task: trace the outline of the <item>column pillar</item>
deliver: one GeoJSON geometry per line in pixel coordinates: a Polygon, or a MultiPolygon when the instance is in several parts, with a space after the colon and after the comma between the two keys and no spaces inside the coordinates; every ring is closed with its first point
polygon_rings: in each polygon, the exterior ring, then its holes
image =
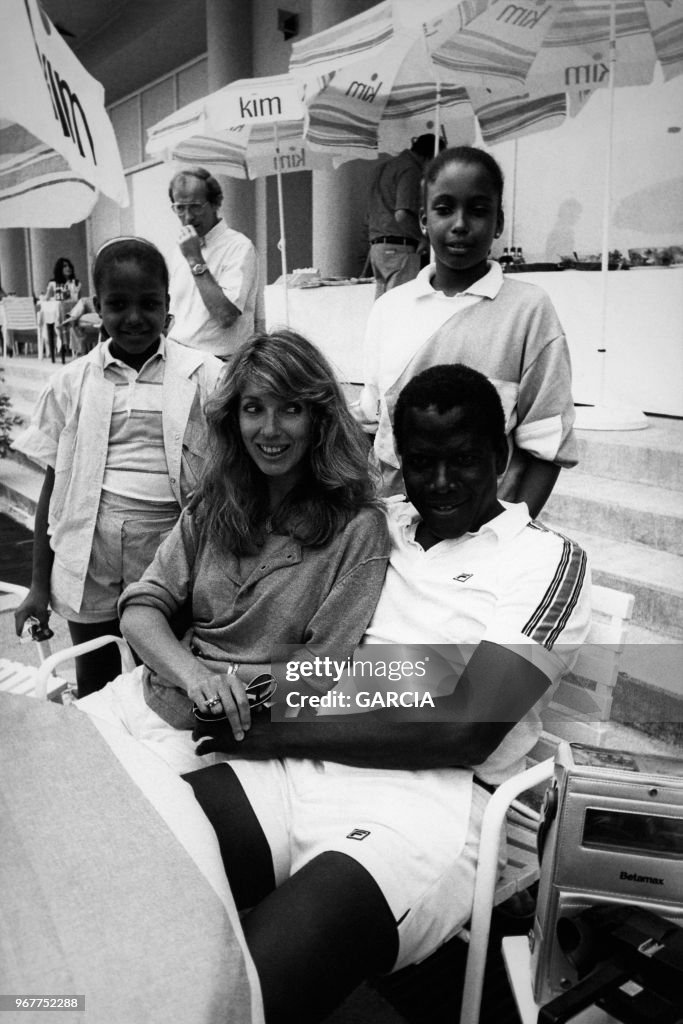
{"type": "MultiPolygon", "coordinates": [[[[375,163],[368,161],[354,161],[343,165],[336,170],[313,172],[312,216],[313,224],[313,264],[325,276],[352,276],[361,274],[367,248],[364,222],[366,209],[368,181],[375,163]]],[[[314,0],[311,4],[311,33],[319,32],[359,13],[371,6],[374,0],[314,0]]]]}
{"type": "MultiPolygon", "coordinates": [[[[213,92],[235,80],[253,76],[252,4],[239,0],[206,0],[207,66],[209,92],[213,92]]],[[[219,179],[224,193],[222,215],[228,225],[254,239],[256,229],[254,187],[252,183],[221,175],[219,179]]]]}
{"type": "Polygon", "coordinates": [[[27,255],[25,229],[21,228],[8,228],[0,230],[0,282],[5,293],[14,293],[19,296],[26,296],[31,293],[28,275],[27,255]]]}

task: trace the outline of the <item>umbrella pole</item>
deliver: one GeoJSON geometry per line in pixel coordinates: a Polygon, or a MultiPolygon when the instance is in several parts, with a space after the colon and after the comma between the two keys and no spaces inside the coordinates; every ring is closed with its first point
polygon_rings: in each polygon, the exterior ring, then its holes
{"type": "Polygon", "coordinates": [[[602,405],[605,400],[607,340],[607,320],[609,281],[609,234],[611,205],[614,133],[614,111],[616,60],[616,0],[611,0],[610,13],[608,108],[607,153],[603,197],[603,215],[601,253],[601,302],[600,347],[598,351],[600,357],[599,376],[598,404],[602,405]]]}
{"type": "Polygon", "coordinates": [[[513,142],[513,169],[511,190],[511,209],[509,235],[509,245],[511,249],[514,245],[515,237],[516,197],[516,187],[518,164],[518,140],[516,137],[513,142]]]}
{"type": "Polygon", "coordinates": [[[609,291],[609,236],[612,190],[613,145],[614,141],[614,109],[616,66],[616,0],[611,0],[610,7],[609,42],[609,59],[607,157],[604,183],[601,261],[601,303],[599,344],[598,353],[600,361],[599,370],[598,400],[595,406],[579,407],[576,411],[575,426],[580,429],[615,430],[643,429],[649,426],[645,415],[635,407],[610,402],[606,392],[607,321],[609,291]]]}
{"type": "MultiPolygon", "coordinates": [[[[439,155],[440,134],[441,130],[440,119],[440,99],[441,93],[440,86],[440,82],[437,78],[435,85],[435,108],[434,131],[434,147],[433,156],[435,157],[439,155]]],[[[430,241],[428,252],[428,256],[430,264],[434,262],[434,251],[430,241]]]]}
{"type": "Polygon", "coordinates": [[[286,241],[285,234],[284,207],[282,187],[282,178],[280,160],[279,139],[277,122],[273,123],[274,132],[276,163],[276,175],[278,202],[280,239],[278,245],[281,255],[281,262],[284,294],[285,322],[289,327],[289,310],[288,295],[286,241]]]}

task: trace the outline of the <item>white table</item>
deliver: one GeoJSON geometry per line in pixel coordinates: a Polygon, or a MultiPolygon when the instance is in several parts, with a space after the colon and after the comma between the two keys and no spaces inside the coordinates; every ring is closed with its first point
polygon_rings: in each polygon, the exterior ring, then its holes
{"type": "MultiPolygon", "coordinates": [[[[645,412],[673,416],[683,416],[683,265],[667,268],[642,268],[609,272],[606,329],[606,380],[608,389],[645,412]]],[[[602,305],[601,273],[569,270],[555,273],[515,274],[521,280],[528,280],[544,288],[552,299],[567,336],[572,360],[574,399],[580,403],[594,403],[598,397],[600,324],[602,305]]]]}
{"type": "MultiPolygon", "coordinates": [[[[264,1024],[258,979],[245,943],[213,830],[187,785],[164,762],[118,727],[95,719],[74,708],[0,692],[0,888],[4,907],[0,916],[0,947],[7,953],[0,968],[3,992],[45,995],[85,994],[85,1011],[59,1012],[60,1024],[247,1024],[264,1024]]],[[[2,1012],[2,1024],[45,1024],[45,1011],[2,1012]]]]}
{"type": "MultiPolygon", "coordinates": [[[[502,954],[506,970],[517,1008],[522,1024],[537,1024],[539,1006],[534,1001],[532,992],[530,955],[527,936],[509,936],[502,939],[502,954]]],[[[615,1019],[597,1007],[589,1007],[572,1019],[572,1024],[612,1024],[615,1019]]]]}
{"type": "MultiPolygon", "coordinates": [[[[683,416],[683,265],[667,268],[646,268],[608,273],[607,358],[606,376],[609,389],[645,412],[671,416],[683,416]]],[[[373,283],[289,290],[290,324],[319,346],[338,369],[343,380],[363,383],[362,347],[366,321],[375,296],[373,283]]],[[[527,280],[545,289],[554,303],[567,336],[572,359],[575,402],[592,404],[598,399],[600,325],[602,302],[601,273],[568,270],[559,272],[514,274],[521,280],[527,280]]],[[[267,327],[285,323],[282,286],[277,284],[265,288],[267,327]]]]}

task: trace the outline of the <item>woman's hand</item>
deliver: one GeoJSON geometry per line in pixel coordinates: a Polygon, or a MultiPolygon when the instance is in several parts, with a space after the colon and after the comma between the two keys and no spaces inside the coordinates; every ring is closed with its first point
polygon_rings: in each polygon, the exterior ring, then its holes
{"type": "Polygon", "coordinates": [[[239,741],[244,739],[245,731],[251,727],[251,715],[245,686],[238,677],[235,670],[226,671],[226,663],[208,662],[197,658],[194,662],[196,669],[192,679],[187,682],[187,694],[203,715],[213,715],[217,721],[227,719],[235,739],[239,741]]]}

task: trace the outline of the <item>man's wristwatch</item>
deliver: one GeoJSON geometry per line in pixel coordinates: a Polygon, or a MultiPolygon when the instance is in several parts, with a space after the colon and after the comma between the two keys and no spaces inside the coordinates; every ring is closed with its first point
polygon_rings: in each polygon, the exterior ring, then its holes
{"type": "Polygon", "coordinates": [[[206,263],[197,263],[191,266],[191,273],[195,276],[200,276],[206,272],[209,269],[206,263]]]}

